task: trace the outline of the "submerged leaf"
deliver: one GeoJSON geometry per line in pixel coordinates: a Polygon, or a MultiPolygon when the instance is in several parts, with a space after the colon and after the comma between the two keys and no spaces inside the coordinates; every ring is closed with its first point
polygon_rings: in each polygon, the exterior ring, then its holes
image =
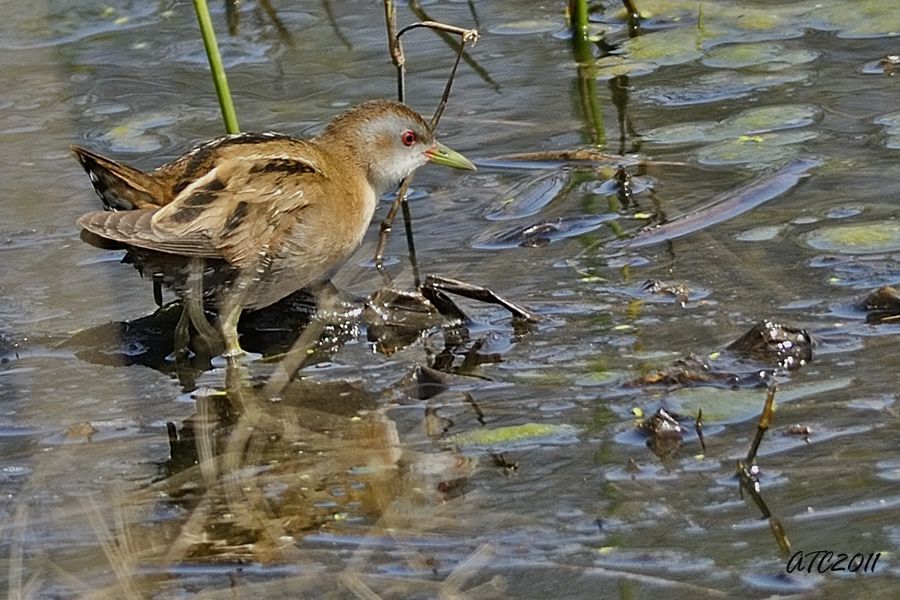
{"type": "Polygon", "coordinates": [[[746,97],[757,91],[767,89],[789,83],[798,83],[807,79],[809,74],[802,71],[781,72],[766,74],[754,74],[731,71],[723,71],[700,76],[683,85],[677,86],[653,86],[636,95],[665,106],[685,106],[715,102],[746,97]]]}
{"type": "Polygon", "coordinates": [[[706,66],[716,68],[729,68],[734,69],[750,67],[758,67],[764,70],[773,71],[811,62],[820,56],[818,52],[804,49],[788,49],[778,44],[760,43],[729,44],[717,47],[709,51],[701,61],[706,66]]]}
{"type": "Polygon", "coordinates": [[[159,149],[162,145],[157,137],[148,134],[151,130],[172,125],[177,120],[175,114],[157,113],[145,114],[112,128],[103,136],[103,140],[109,149],[119,152],[151,152],[159,149]]]}
{"type": "Polygon", "coordinates": [[[541,20],[534,19],[530,20],[524,20],[499,24],[488,29],[489,33],[499,35],[526,35],[553,32],[561,29],[561,24],[553,20],[541,20]]]}
{"type": "Polygon", "coordinates": [[[737,190],[726,192],[696,211],[674,219],[662,225],[641,231],[633,239],[609,243],[607,247],[621,247],[638,248],[660,243],[686,236],[742,214],[787,192],[808,176],[813,169],[821,164],[820,160],[812,158],[801,158],[793,160],[773,173],[758,178],[737,190]]]}
{"type": "Polygon", "coordinates": [[[900,12],[896,2],[881,0],[855,0],[851,3],[844,0],[829,0],[817,4],[807,15],[810,24],[817,28],[828,30],[837,30],[840,37],[851,38],[874,38],[900,35],[900,12]]]}
{"type": "Polygon", "coordinates": [[[568,425],[533,423],[489,429],[485,428],[465,432],[449,437],[448,441],[456,445],[466,447],[473,446],[492,447],[528,443],[547,442],[552,440],[547,438],[569,438],[576,433],[575,427],[568,425]]]}
{"type": "Polygon", "coordinates": [[[718,122],[709,121],[686,123],[662,127],[650,131],[643,136],[644,140],[658,143],[677,144],[722,141],[749,135],[803,127],[814,123],[821,113],[819,109],[811,105],[788,104],[768,106],[750,109],[718,122]]]}
{"type": "Polygon", "coordinates": [[[788,104],[786,105],[776,105],[750,109],[722,121],[722,125],[727,129],[733,131],[741,131],[747,133],[758,133],[803,127],[813,123],[821,113],[820,109],[812,105],[788,104]]]}
{"type": "Polygon", "coordinates": [[[843,226],[826,226],[806,234],[804,238],[807,245],[818,250],[847,254],[869,254],[895,252],[900,250],[900,223],[889,222],[843,226]]]}
{"type": "Polygon", "coordinates": [[[487,232],[476,237],[472,244],[474,248],[491,249],[498,249],[519,247],[536,247],[543,246],[558,240],[581,235],[597,229],[603,224],[618,217],[614,212],[607,214],[562,218],[551,221],[540,222],[503,231],[487,232]]]}
{"type": "Polygon", "coordinates": [[[543,174],[519,183],[506,192],[500,200],[491,203],[483,213],[488,220],[503,220],[519,218],[532,215],[538,212],[545,206],[557,198],[564,189],[569,178],[567,171],[557,170],[552,172],[543,174]]]}
{"type": "Polygon", "coordinates": [[[703,35],[695,28],[682,28],[678,29],[659,31],[629,39],[623,46],[623,51],[631,60],[663,66],[680,64],[692,61],[701,57],[704,53],[702,49],[703,35]]]}
{"type": "MultiPolygon", "coordinates": [[[[746,421],[757,417],[763,405],[766,393],[764,389],[726,389],[714,387],[696,387],[677,390],[668,397],[672,409],[682,414],[695,414],[702,408],[704,421],[709,423],[728,424],[746,421]]],[[[796,384],[779,389],[776,398],[777,404],[808,398],[848,387],[853,381],[849,378],[841,378],[806,384],[796,384]]]]}

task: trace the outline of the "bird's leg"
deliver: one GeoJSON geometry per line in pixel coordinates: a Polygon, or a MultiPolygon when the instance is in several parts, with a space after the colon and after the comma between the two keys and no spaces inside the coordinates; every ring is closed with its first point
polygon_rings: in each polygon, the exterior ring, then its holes
{"type": "Polygon", "coordinates": [[[241,307],[238,305],[222,317],[221,330],[225,345],[225,349],[224,356],[232,358],[236,358],[245,354],[244,350],[240,347],[237,325],[241,312],[241,307]]]}
{"type": "Polygon", "coordinates": [[[239,299],[244,295],[239,293],[237,298],[230,293],[224,302],[220,302],[219,309],[219,326],[225,346],[224,356],[228,358],[237,358],[245,353],[240,345],[237,327],[242,310],[242,304],[239,299]]]}
{"type": "Polygon", "coordinates": [[[190,316],[187,307],[188,299],[183,300],[182,310],[177,323],[174,329],[173,335],[174,339],[173,356],[178,357],[187,355],[190,339],[190,316]]]}
{"type": "Polygon", "coordinates": [[[193,296],[186,300],[185,308],[195,329],[197,334],[194,340],[194,344],[198,354],[204,354],[209,357],[218,355],[222,349],[222,337],[215,327],[212,326],[206,317],[203,305],[202,296],[199,298],[193,296]]]}
{"type": "Polygon", "coordinates": [[[185,296],[182,312],[179,324],[187,318],[194,327],[197,333],[197,338],[195,342],[195,346],[199,353],[204,353],[208,356],[214,356],[218,354],[221,347],[219,334],[207,319],[204,309],[204,295],[203,276],[206,262],[201,258],[192,258],[189,265],[188,282],[188,292],[185,296]]]}
{"type": "MultiPolygon", "coordinates": [[[[237,330],[238,323],[243,309],[244,301],[248,287],[253,283],[254,277],[246,272],[238,272],[232,283],[220,295],[218,301],[218,312],[219,326],[225,345],[224,357],[229,358],[236,358],[245,354],[239,343],[239,338],[237,330]]],[[[247,271],[254,272],[253,268],[247,271]]]]}

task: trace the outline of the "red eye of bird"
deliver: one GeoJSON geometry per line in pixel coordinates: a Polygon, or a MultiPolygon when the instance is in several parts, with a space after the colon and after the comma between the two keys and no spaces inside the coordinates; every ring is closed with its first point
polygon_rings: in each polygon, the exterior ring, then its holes
{"type": "Polygon", "coordinates": [[[401,140],[404,145],[408,147],[412,146],[416,141],[416,135],[412,130],[407,130],[401,134],[401,140]]]}

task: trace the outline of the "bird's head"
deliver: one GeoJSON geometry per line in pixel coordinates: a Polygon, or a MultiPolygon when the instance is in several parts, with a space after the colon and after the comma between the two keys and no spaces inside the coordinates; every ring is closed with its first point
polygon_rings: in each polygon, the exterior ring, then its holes
{"type": "Polygon", "coordinates": [[[364,103],[344,113],[333,120],[319,138],[346,145],[359,164],[366,170],[370,183],[379,195],[395,186],[419,167],[429,162],[459,169],[475,170],[476,166],[459,153],[437,141],[423,118],[409,107],[397,102],[382,100],[377,100],[364,103]]]}

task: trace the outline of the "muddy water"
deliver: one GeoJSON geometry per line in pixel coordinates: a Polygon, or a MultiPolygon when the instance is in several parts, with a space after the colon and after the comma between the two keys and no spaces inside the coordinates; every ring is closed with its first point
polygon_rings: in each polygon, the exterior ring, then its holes
{"type": "MultiPolygon", "coordinates": [[[[418,16],[479,28],[483,36],[460,71],[439,131],[443,140],[482,165],[471,175],[424,168],[415,178],[412,208],[421,270],[485,286],[540,313],[543,322],[522,329],[500,308],[464,300],[474,321],[465,332],[434,327],[396,354],[375,353],[363,327],[348,326],[338,350],[273,399],[257,389],[278,367],[252,362],[227,394],[222,367],[178,379],[164,352],[145,360],[168,334],[118,326],[155,312],[150,286],[114,253],[82,244],[73,221],[98,203],[67,147],[76,142],[148,169],[223,131],[190,4],[2,2],[0,125],[0,291],[0,525],[0,576],[13,592],[37,597],[104,596],[335,596],[432,597],[466,591],[473,597],[728,596],[888,594],[897,588],[898,504],[896,324],[869,325],[855,303],[872,289],[900,281],[897,251],[883,231],[897,216],[898,81],[877,63],[898,50],[896,8],[873,0],[853,9],[840,2],[706,2],[698,25],[697,2],[640,2],[648,34],[630,42],[614,8],[592,14],[591,32],[620,46],[580,82],[561,6],[551,4],[432,2],[418,16]],[[689,354],[709,357],[765,317],[808,330],[816,341],[811,364],[779,375],[778,417],[760,449],[761,489],[768,507],[782,522],[795,552],[882,553],[873,573],[791,573],[757,507],[740,498],[733,468],[754,434],[765,391],[750,385],[632,387],[626,383],[689,354]],[[750,211],[672,242],[631,249],[614,241],[635,232],[654,215],[672,219],[697,211],[799,156],[820,162],[801,183],[750,211]],[[673,455],[659,459],[635,430],[635,409],[651,414],[658,406],[706,416],[706,452],[691,434],[673,455]],[[587,148],[598,134],[581,107],[584,87],[595,92],[608,152],[629,155],[604,164],[495,160],[505,155],[587,148]],[[881,226],[861,236],[876,247],[860,254],[849,241],[823,250],[808,239],[844,225],[881,226]],[[426,395],[412,383],[417,365],[441,366],[455,373],[426,395]],[[617,163],[629,165],[635,206],[622,207],[611,178],[617,163]],[[689,290],[687,303],[641,291],[646,279],[682,284],[689,290]],[[809,436],[788,435],[793,424],[809,427],[809,436]]],[[[242,129],[312,134],[344,107],[396,90],[377,3],[276,3],[277,24],[261,3],[246,2],[234,35],[225,35],[225,8],[213,7],[242,129]]],[[[453,54],[436,36],[419,31],[407,37],[409,103],[426,113],[437,103],[453,54]]],[[[335,278],[339,288],[364,297],[382,284],[370,262],[378,229],[373,225],[363,247],[335,278]]],[[[401,288],[413,282],[402,235],[391,237],[387,269],[401,288]]],[[[404,5],[401,23],[417,18],[404,5]]]]}

